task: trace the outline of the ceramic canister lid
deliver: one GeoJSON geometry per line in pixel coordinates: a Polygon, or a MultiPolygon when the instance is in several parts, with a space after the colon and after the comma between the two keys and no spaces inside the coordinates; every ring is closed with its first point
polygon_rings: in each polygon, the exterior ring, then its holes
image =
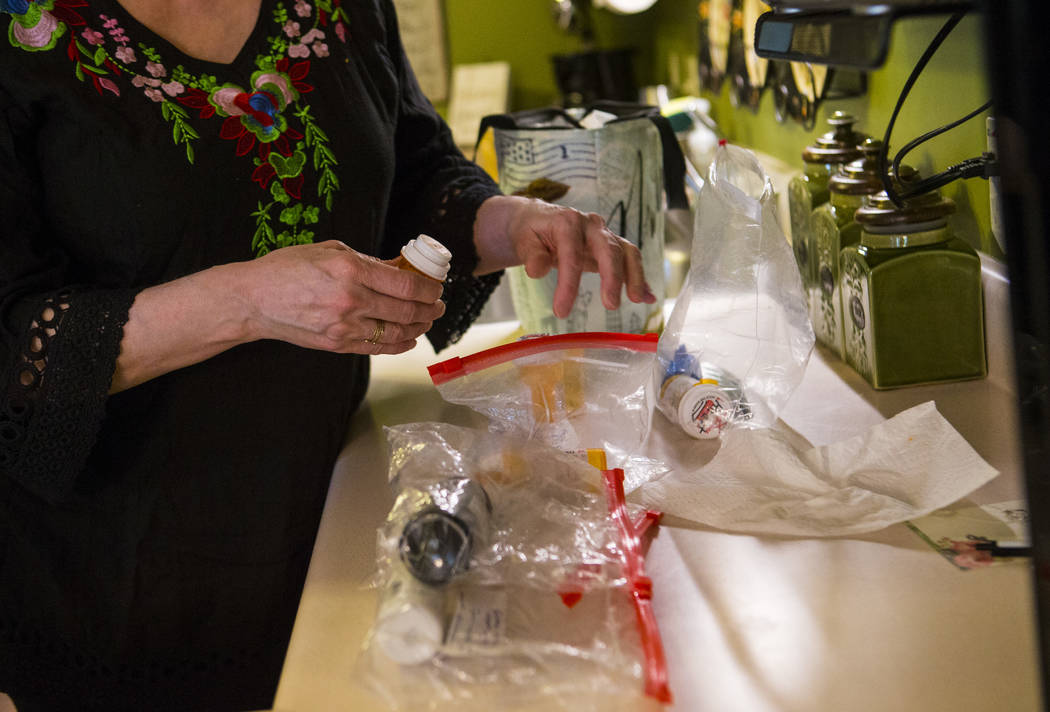
{"type": "Polygon", "coordinates": [[[846,163],[855,159],[861,155],[858,147],[868,136],[853,130],[856,119],[850,114],[840,111],[835,111],[827,121],[833,130],[819,137],[814,144],[807,146],[802,153],[803,160],[808,163],[833,164],[846,163]]]}
{"type": "MultiPolygon", "coordinates": [[[[842,166],[829,178],[829,190],[834,193],[846,195],[869,195],[882,191],[884,187],[879,174],[878,159],[882,144],[879,139],[867,138],[858,146],[861,157],[842,166]]],[[[902,166],[902,173],[913,170],[907,166],[902,166]]]]}
{"type": "MultiPolygon", "coordinates": [[[[856,212],[855,219],[867,231],[875,233],[914,231],[932,229],[944,226],[949,216],[955,212],[955,203],[950,199],[943,197],[939,191],[933,190],[907,199],[901,207],[896,206],[884,190],[865,197],[863,204],[856,212]]],[[[919,179],[918,171],[903,165],[899,174],[903,180],[897,181],[899,191],[905,190],[909,183],[919,179]]]]}

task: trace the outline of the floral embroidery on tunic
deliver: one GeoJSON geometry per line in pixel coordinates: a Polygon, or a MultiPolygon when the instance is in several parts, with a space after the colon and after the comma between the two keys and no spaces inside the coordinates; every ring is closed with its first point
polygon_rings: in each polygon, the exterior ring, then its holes
{"type": "Polygon", "coordinates": [[[349,36],[347,16],[339,0],[295,0],[291,14],[283,3],[276,4],[272,16],[273,33],[267,36],[268,53],[255,56],[256,71],[243,80],[220,83],[215,76],[191,73],[181,64],[169,66],[155,49],[141,42],[134,46],[117,19],[100,13],[94,27],[83,16],[88,0],[0,0],[0,11],[11,16],[8,34],[11,45],[29,51],[52,50],[68,34],[66,53],[77,79],[91,82],[98,93],[121,96],[121,86],[115,79],[123,77],[147,99],[160,105],[161,118],[172,126],[172,142],[184,148],[188,163],[194,163],[194,142],[201,137],[189,110],[196,111],[199,121],[213,123],[220,137],[233,142],[233,153],[238,159],[251,155],[252,179],[266,194],[252,214],[256,224],[251,246],[257,256],[284,246],[313,242],[314,232],[308,227],[319,222],[321,209],[330,213],[339,182],[333,167],[339,164],[328,145],[328,137],[317,124],[303,96],[314,90],[308,79],[311,61],[329,56],[329,30],[344,44],[349,36]],[[307,172],[315,179],[310,191],[306,191],[307,172]]]}

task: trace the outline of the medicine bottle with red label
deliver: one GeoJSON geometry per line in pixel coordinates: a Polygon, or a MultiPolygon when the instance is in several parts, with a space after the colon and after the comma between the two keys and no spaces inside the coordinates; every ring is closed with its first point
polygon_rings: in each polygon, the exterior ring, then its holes
{"type": "Polygon", "coordinates": [[[686,373],[677,373],[665,379],[660,390],[658,405],[659,409],[672,420],[676,422],[690,436],[699,439],[717,439],[733,418],[734,406],[717,380],[705,378],[700,380],[686,373]]]}

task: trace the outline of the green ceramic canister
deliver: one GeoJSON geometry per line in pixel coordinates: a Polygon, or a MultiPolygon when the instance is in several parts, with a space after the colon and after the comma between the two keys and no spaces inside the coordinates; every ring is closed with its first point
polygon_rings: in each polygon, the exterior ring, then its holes
{"type": "Polygon", "coordinates": [[[788,188],[789,215],[791,224],[791,239],[794,253],[802,278],[804,290],[811,312],[817,288],[817,275],[814,261],[810,254],[812,240],[810,223],[813,210],[829,200],[829,178],[835,169],[859,157],[858,145],[867,137],[854,131],[855,119],[852,115],[836,110],[827,121],[832,130],[818,138],[814,143],[803,150],[804,171],[790,180],[788,188]]]}
{"type": "MultiPolygon", "coordinates": [[[[813,292],[813,301],[810,313],[817,340],[841,357],[843,353],[843,312],[839,286],[839,258],[842,248],[860,243],[861,237],[861,226],[855,222],[854,217],[865,196],[872,195],[883,190],[878,168],[878,157],[882,144],[880,140],[868,138],[859,147],[862,157],[840,167],[829,179],[830,200],[814,210],[811,219],[811,248],[808,253],[814,262],[817,289],[813,292]]],[[[914,171],[905,165],[901,172],[914,171]]]]}
{"type": "Polygon", "coordinates": [[[895,206],[884,191],[866,198],[854,217],[861,227],[860,244],[845,247],[840,254],[840,286],[844,317],[844,359],[876,389],[980,378],[987,374],[981,265],[976,250],[954,235],[947,221],[956,206],[934,190],[907,200],[902,207],[895,206]]]}

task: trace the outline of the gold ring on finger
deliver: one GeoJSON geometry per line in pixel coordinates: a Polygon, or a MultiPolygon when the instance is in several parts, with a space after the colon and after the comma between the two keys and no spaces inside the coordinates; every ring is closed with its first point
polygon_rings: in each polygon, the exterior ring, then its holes
{"type": "Polygon", "coordinates": [[[366,343],[377,344],[384,334],[386,323],[380,319],[377,321],[373,331],[369,338],[365,339],[366,343]]]}

